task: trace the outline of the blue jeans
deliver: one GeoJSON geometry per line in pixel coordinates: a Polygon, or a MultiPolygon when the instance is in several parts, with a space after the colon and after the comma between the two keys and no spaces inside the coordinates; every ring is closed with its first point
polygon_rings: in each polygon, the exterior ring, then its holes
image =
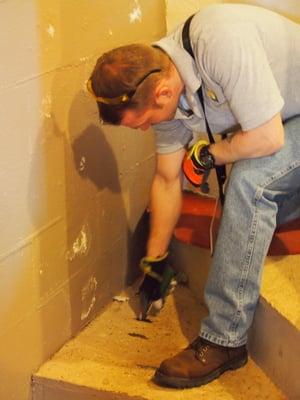
{"type": "Polygon", "coordinates": [[[300,115],[284,123],[285,133],[285,145],[280,151],[270,156],[239,161],[234,164],[227,186],[223,215],[208,279],[205,290],[205,300],[210,314],[201,322],[200,336],[216,344],[231,347],[237,347],[247,343],[247,332],[252,322],[259,295],[263,265],[276,225],[300,216],[300,115]]]}

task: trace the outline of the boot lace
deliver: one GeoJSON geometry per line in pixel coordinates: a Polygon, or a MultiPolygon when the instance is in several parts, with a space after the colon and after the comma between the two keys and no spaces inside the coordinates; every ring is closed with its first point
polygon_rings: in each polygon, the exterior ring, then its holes
{"type": "Polygon", "coordinates": [[[204,342],[203,341],[201,337],[197,337],[189,346],[189,348],[194,350],[196,359],[197,359],[204,364],[206,363],[206,354],[210,347],[209,344],[208,344],[204,342]]]}

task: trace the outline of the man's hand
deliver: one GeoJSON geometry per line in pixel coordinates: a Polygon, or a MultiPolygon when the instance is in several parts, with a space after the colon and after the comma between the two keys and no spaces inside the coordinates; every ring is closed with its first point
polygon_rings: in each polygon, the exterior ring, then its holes
{"type": "Polygon", "coordinates": [[[188,150],[183,160],[182,168],[184,173],[186,177],[194,186],[203,188],[206,182],[211,169],[214,167],[214,160],[213,156],[209,153],[208,148],[208,143],[203,140],[199,140],[190,148],[188,150]]]}
{"type": "Polygon", "coordinates": [[[168,253],[167,253],[161,257],[153,258],[149,257],[145,257],[141,260],[140,265],[141,269],[144,271],[145,275],[144,279],[139,289],[141,309],[139,320],[146,320],[148,312],[149,312],[152,304],[158,306],[155,308],[161,309],[164,303],[164,300],[168,292],[169,287],[173,277],[175,276],[175,272],[168,263],[168,253]]]}

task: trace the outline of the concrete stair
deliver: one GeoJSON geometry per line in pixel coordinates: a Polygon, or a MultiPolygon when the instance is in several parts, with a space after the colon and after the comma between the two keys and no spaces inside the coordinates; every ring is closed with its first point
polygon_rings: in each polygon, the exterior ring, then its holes
{"type": "Polygon", "coordinates": [[[178,286],[172,295],[168,296],[165,306],[159,315],[150,318],[152,323],[136,321],[136,314],[138,303],[135,286],[120,294],[123,301],[112,301],[93,322],[68,343],[51,359],[45,363],[33,377],[33,400],[40,400],[124,400],[128,399],[143,400],[165,400],[170,397],[175,400],[211,399],[218,400],[268,399],[277,400],[286,398],[251,358],[246,366],[233,372],[226,372],[220,378],[205,386],[193,389],[179,390],[158,387],[151,381],[154,371],[161,361],[187,345],[197,334],[200,319],[205,315],[206,309],[187,286],[178,286]]]}
{"type": "MultiPolygon", "coordinates": [[[[288,255],[286,256],[268,256],[265,263],[263,272],[261,294],[250,333],[248,346],[251,357],[255,362],[277,386],[289,400],[300,400],[300,381],[299,377],[300,365],[300,255],[288,255]]],[[[211,258],[209,249],[202,248],[176,241],[173,247],[177,268],[183,268],[189,277],[189,285],[193,293],[197,297],[199,302],[203,302],[203,292],[208,273],[211,258]]]]}
{"type": "MultiPolygon", "coordinates": [[[[261,295],[249,336],[249,350],[254,360],[268,375],[275,384],[284,392],[288,399],[300,400],[300,381],[299,377],[300,363],[300,219],[285,224],[277,228],[274,234],[265,263],[262,279],[261,295]]],[[[200,301],[203,301],[203,293],[211,259],[210,244],[210,238],[215,236],[219,224],[220,214],[220,209],[215,207],[214,199],[185,192],[182,214],[176,229],[173,250],[176,267],[185,271],[189,277],[190,287],[200,301]],[[215,215],[214,222],[212,225],[213,215],[215,215]]]]}
{"type": "Polygon", "coordinates": [[[204,199],[199,207],[198,200],[188,196],[175,235],[172,252],[176,269],[181,270],[188,276],[188,286],[180,286],[168,297],[165,307],[158,316],[151,318],[152,323],[141,322],[136,320],[138,305],[137,290],[138,282],[100,312],[99,316],[75,338],[68,343],[33,376],[33,400],[60,400],[125,399],[164,400],[171,395],[173,400],[212,399],[216,400],[237,399],[279,399],[300,400],[300,255],[296,254],[299,250],[300,226],[298,222],[279,229],[274,237],[264,268],[261,295],[249,336],[248,346],[251,358],[246,366],[234,372],[227,372],[210,384],[199,388],[184,390],[167,389],[156,386],[151,379],[155,370],[162,360],[175,353],[196,337],[201,319],[206,313],[203,297],[203,292],[211,259],[209,245],[210,223],[214,209],[209,200],[204,199]]]}

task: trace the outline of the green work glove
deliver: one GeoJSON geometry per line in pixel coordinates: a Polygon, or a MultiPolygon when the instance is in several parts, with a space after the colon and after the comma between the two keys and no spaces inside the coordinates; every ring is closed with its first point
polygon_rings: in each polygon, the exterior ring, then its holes
{"type": "Polygon", "coordinates": [[[148,312],[149,312],[152,305],[158,310],[162,307],[172,280],[175,275],[175,272],[168,262],[168,252],[164,255],[156,258],[148,257],[141,258],[140,267],[144,271],[145,275],[144,279],[139,289],[141,312],[139,318],[141,320],[146,320],[148,312]]]}

